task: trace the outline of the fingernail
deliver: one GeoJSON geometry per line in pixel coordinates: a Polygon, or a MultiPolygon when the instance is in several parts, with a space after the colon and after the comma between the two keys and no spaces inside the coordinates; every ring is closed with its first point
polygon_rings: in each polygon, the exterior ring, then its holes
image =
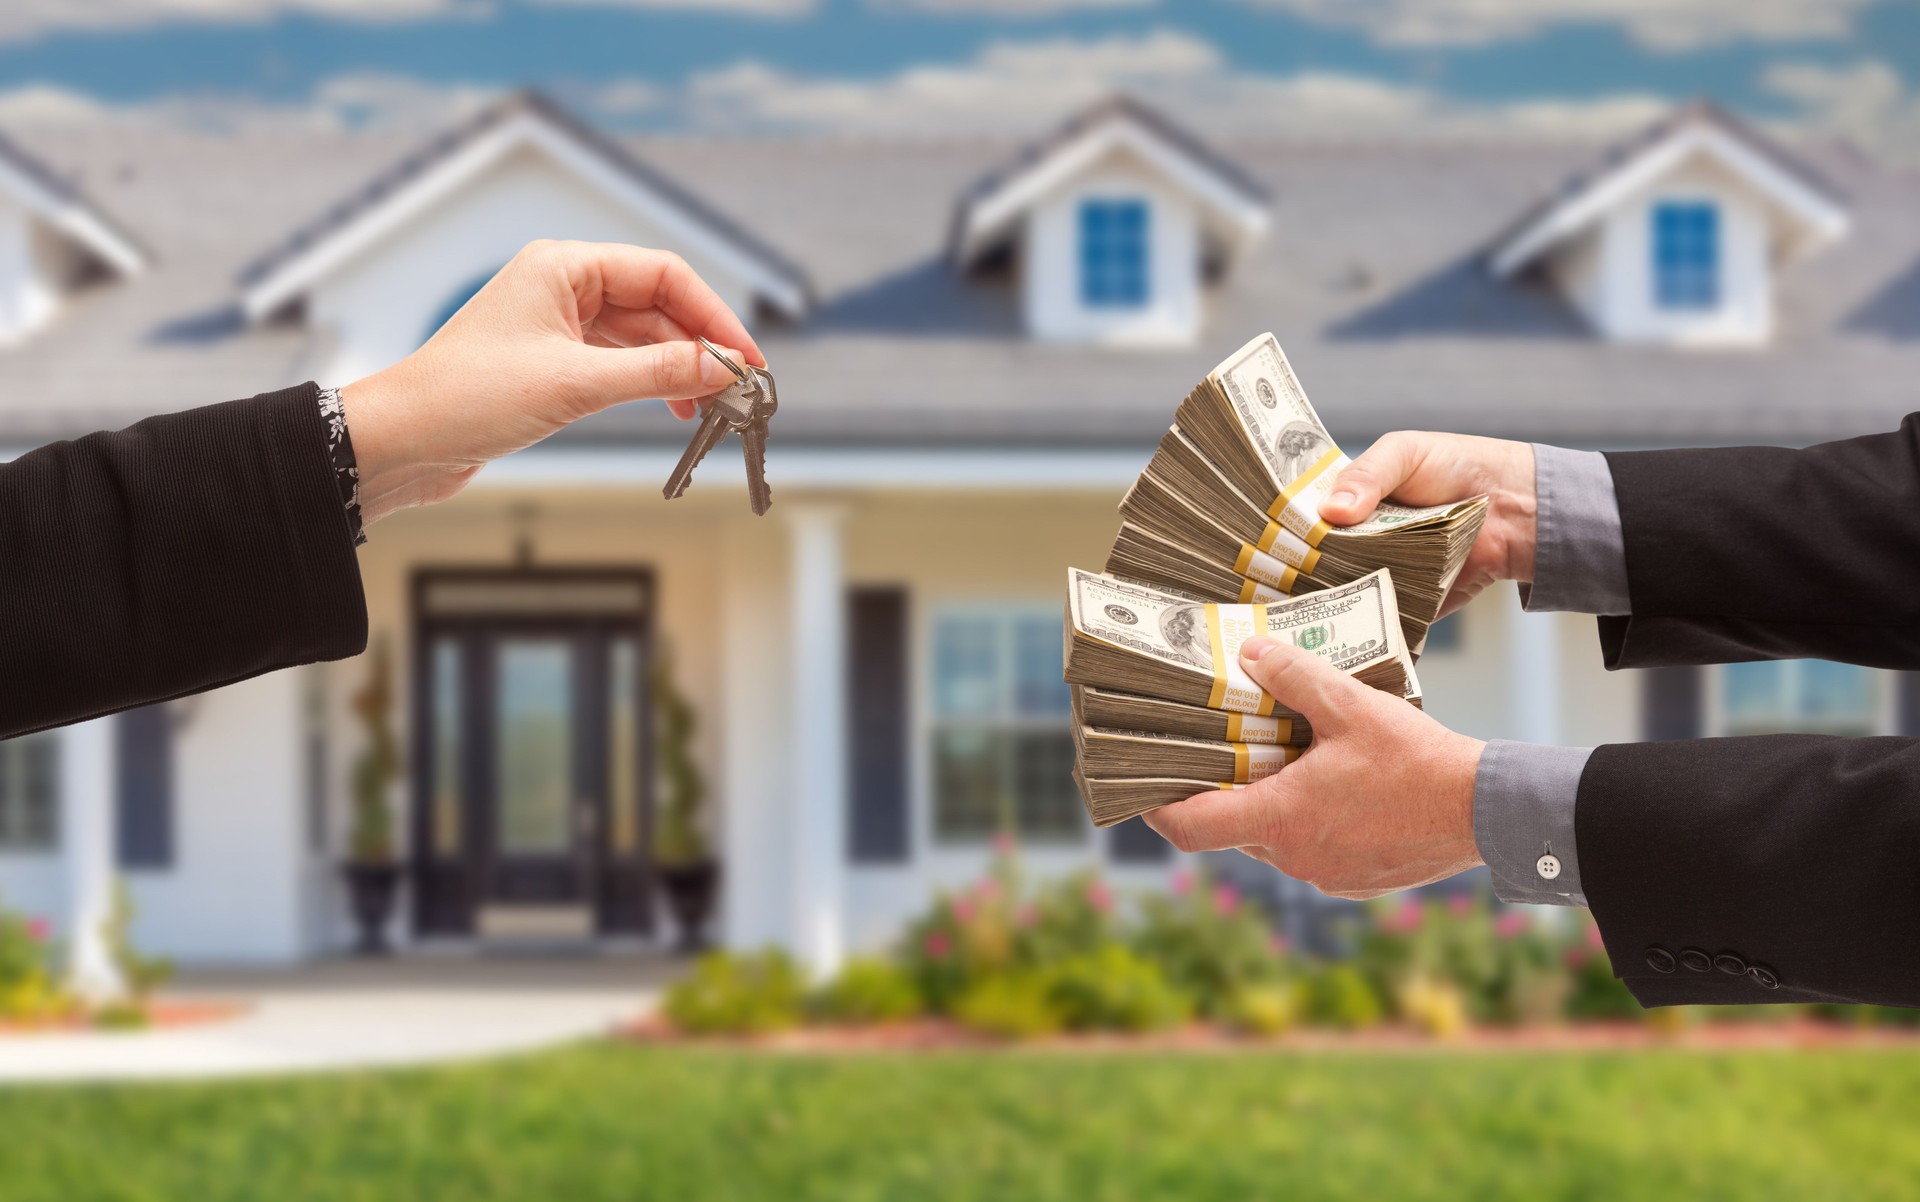
{"type": "Polygon", "coordinates": [[[1339,506],[1350,506],[1357,502],[1357,494],[1347,489],[1338,489],[1331,494],[1330,501],[1339,506]]]}
{"type": "Polygon", "coordinates": [[[1239,653],[1241,658],[1248,662],[1256,662],[1270,649],[1276,645],[1275,640],[1264,636],[1257,636],[1247,639],[1241,646],[1239,653]]]}
{"type": "MultiPolygon", "coordinates": [[[[701,352],[701,377],[703,384],[718,388],[734,382],[738,378],[735,372],[731,370],[717,357],[703,348],[701,352]]],[[[729,361],[744,368],[744,358],[740,352],[727,348],[720,348],[729,361]]]]}

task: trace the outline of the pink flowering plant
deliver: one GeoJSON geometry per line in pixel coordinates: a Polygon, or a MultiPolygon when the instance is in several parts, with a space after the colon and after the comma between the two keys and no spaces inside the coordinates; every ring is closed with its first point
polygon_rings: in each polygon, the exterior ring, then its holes
{"type": "Polygon", "coordinates": [[[58,985],[56,974],[57,952],[44,919],[19,914],[0,907],[0,1019],[31,1022],[58,1016],[70,1007],[58,985]]]}
{"type": "Polygon", "coordinates": [[[1289,975],[1289,960],[1284,943],[1275,941],[1267,914],[1244,901],[1230,883],[1214,881],[1205,874],[1183,870],[1174,877],[1170,893],[1142,898],[1131,944],[1142,957],[1160,965],[1170,982],[1193,1000],[1196,1011],[1203,1017],[1220,1018],[1244,990],[1276,983],[1289,975]]]}
{"type": "Polygon", "coordinates": [[[1021,872],[1016,845],[1004,838],[995,842],[995,856],[983,878],[956,892],[942,893],[927,914],[908,927],[901,945],[901,960],[931,1013],[950,1013],[961,997],[985,981],[1010,973],[1046,970],[1083,955],[1094,954],[1117,941],[1117,900],[1110,886],[1094,873],[1079,874],[1037,888],[1029,887],[1021,872]]]}

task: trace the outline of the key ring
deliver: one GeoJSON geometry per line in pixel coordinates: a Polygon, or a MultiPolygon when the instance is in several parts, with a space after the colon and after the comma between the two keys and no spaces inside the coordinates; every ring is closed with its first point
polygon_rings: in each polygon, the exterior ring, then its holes
{"type": "Polygon", "coordinates": [[[741,382],[745,382],[748,378],[746,371],[735,363],[714,344],[703,337],[695,336],[697,341],[725,365],[730,372],[741,382]]]}

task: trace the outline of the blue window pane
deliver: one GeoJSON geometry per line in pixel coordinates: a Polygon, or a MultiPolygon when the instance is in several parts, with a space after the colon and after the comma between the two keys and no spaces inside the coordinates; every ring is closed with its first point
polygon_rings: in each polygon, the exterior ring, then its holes
{"type": "Polygon", "coordinates": [[[1080,245],[1081,301],[1089,307],[1103,308],[1136,307],[1146,304],[1148,292],[1149,215],[1146,202],[1141,200],[1087,200],[1080,208],[1080,245]]]}
{"type": "Polygon", "coordinates": [[[1774,717],[1782,711],[1784,690],[1783,664],[1775,662],[1729,664],[1723,670],[1723,709],[1728,719],[1733,723],[1774,717]]]}
{"type": "Polygon", "coordinates": [[[1826,721],[1843,720],[1870,723],[1876,708],[1875,681],[1871,671],[1856,666],[1822,661],[1807,661],[1801,665],[1799,697],[1798,701],[1800,713],[1810,718],[1826,721]]]}
{"type": "Polygon", "coordinates": [[[1026,717],[1051,717],[1065,715],[1069,709],[1069,694],[1063,679],[1063,637],[1060,620],[1052,618],[1031,617],[1019,619],[1015,634],[1015,702],[1018,713],[1026,717]]]}
{"type": "Polygon", "coordinates": [[[1656,303],[1662,308],[1680,310],[1709,310],[1720,304],[1720,224],[1718,207],[1704,202],[1669,202],[1656,205],[1652,213],[1652,248],[1656,303]]]}
{"type": "Polygon", "coordinates": [[[1003,696],[999,668],[999,623],[991,617],[943,617],[937,622],[934,643],[934,682],[937,708],[943,716],[993,716],[1001,710],[1003,696]]]}

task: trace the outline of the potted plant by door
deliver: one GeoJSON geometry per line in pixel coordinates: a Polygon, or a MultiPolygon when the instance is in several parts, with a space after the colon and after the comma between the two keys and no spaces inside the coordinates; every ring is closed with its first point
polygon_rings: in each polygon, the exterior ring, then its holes
{"type": "Polygon", "coordinates": [[[352,777],[353,812],[347,860],[343,869],[357,931],[356,953],[366,956],[385,955],[389,950],[386,933],[394,908],[400,872],[395,845],[390,790],[401,769],[398,742],[391,725],[393,694],[390,662],[384,637],[374,644],[366,686],[353,697],[353,708],[365,731],[366,744],[354,766],[352,777]]]}
{"type": "Polygon", "coordinates": [[[691,706],[674,684],[665,655],[656,662],[651,681],[656,716],[661,800],[655,843],[655,859],[665,898],[679,932],[678,949],[693,953],[707,946],[706,928],[715,907],[720,869],[711,853],[703,823],[706,788],[704,778],[693,757],[691,742],[697,721],[691,706]]]}

